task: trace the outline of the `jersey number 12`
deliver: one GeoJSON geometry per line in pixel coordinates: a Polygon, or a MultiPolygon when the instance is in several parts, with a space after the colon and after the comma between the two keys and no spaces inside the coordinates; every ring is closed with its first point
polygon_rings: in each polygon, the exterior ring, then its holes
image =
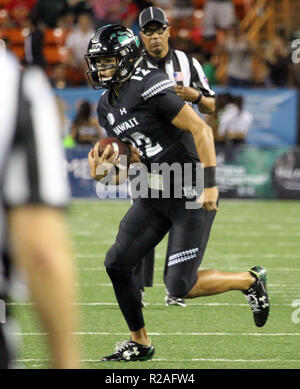
{"type": "Polygon", "coordinates": [[[124,139],[128,141],[135,147],[139,150],[142,156],[149,158],[153,157],[161,151],[162,151],[162,148],[160,144],[156,142],[152,142],[150,138],[146,136],[139,132],[136,132],[128,136],[124,139]]]}

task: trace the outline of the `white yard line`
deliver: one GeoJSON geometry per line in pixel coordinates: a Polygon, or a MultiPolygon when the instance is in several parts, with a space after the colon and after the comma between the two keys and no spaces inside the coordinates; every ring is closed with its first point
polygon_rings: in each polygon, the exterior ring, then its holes
{"type": "MultiPolygon", "coordinates": [[[[236,333],[214,332],[210,333],[206,332],[190,332],[192,333],[177,332],[171,333],[149,332],[148,335],[151,336],[261,336],[265,337],[266,336],[270,337],[285,336],[300,336],[300,333],[236,333]]],[[[73,335],[93,336],[97,335],[98,336],[128,336],[128,333],[116,332],[74,332],[73,335]]],[[[45,332],[16,332],[11,335],[20,336],[45,336],[48,334],[45,332]]]]}
{"type": "MultiPolygon", "coordinates": [[[[222,246],[220,247],[228,246],[232,247],[233,246],[251,246],[261,244],[265,245],[265,242],[262,240],[258,240],[254,242],[234,242],[230,240],[231,241],[214,242],[213,245],[216,246],[222,246]]],[[[284,242],[274,241],[276,242],[272,242],[273,246],[279,246],[290,247],[299,246],[299,243],[297,242],[284,242]]],[[[235,236],[234,234],[233,237],[235,236]]]]}
{"type": "MultiPolygon", "coordinates": [[[[272,290],[272,294],[275,293],[281,294],[285,296],[287,294],[292,294],[296,292],[300,293],[300,287],[293,287],[289,286],[286,284],[268,284],[268,290],[272,290]],[[278,290],[278,288],[282,288],[283,286],[284,290],[284,293],[282,290],[278,290]],[[274,288],[275,290],[272,289],[274,288]]],[[[108,287],[106,286],[112,287],[112,283],[103,283],[99,282],[91,283],[93,282],[84,283],[86,282],[82,282],[80,283],[76,283],[76,286],[93,287],[97,286],[102,287],[108,287]]],[[[165,288],[165,284],[161,283],[154,283],[152,287],[151,288],[161,287],[165,288]]],[[[147,289],[151,287],[146,287],[147,289]]]]}
{"type": "MultiPolygon", "coordinates": [[[[257,258],[258,256],[257,254],[247,254],[243,253],[237,254],[227,254],[218,253],[214,254],[210,254],[206,256],[206,259],[223,258],[237,259],[252,258],[257,258]]],[[[263,258],[273,258],[284,259],[299,259],[299,254],[284,254],[270,253],[266,253],[259,256],[263,258]]],[[[75,257],[79,259],[99,260],[101,256],[97,256],[96,254],[76,254],[75,257]]],[[[165,259],[165,255],[160,254],[156,253],[155,258],[161,259],[165,259]]]]}
{"type": "MultiPolygon", "coordinates": [[[[188,303],[188,306],[209,306],[216,307],[231,306],[244,307],[248,307],[250,306],[246,303],[229,303],[223,302],[225,303],[210,302],[212,303],[188,303]]],[[[77,302],[73,305],[80,306],[118,306],[118,302],[77,302]]],[[[36,305],[32,302],[11,302],[13,303],[8,303],[5,305],[10,306],[31,306],[36,305]]],[[[146,306],[165,306],[165,303],[147,303],[146,301],[146,306]]],[[[281,304],[273,303],[272,306],[287,306],[291,307],[292,305],[291,303],[281,304]]]]}
{"type": "MultiPolygon", "coordinates": [[[[284,268],[269,268],[268,271],[271,272],[279,272],[284,271],[295,272],[299,272],[300,270],[300,268],[290,268],[286,267],[284,268]]],[[[106,269],[104,266],[100,266],[98,267],[77,267],[77,270],[82,271],[106,271],[106,269]]],[[[227,270],[230,270],[241,271],[241,266],[237,267],[226,267],[227,270]]],[[[164,267],[155,267],[155,270],[161,271],[164,270],[164,267]]],[[[203,267],[203,268],[200,269],[203,270],[208,269],[203,267]]]]}
{"type": "MultiPolygon", "coordinates": [[[[285,291],[288,290],[292,290],[299,291],[300,293],[300,287],[295,286],[297,287],[290,286],[290,284],[274,284],[268,283],[268,288],[273,288],[277,290],[280,286],[280,288],[283,287],[285,291]]],[[[112,286],[112,283],[108,282],[109,283],[103,283],[99,282],[93,283],[85,283],[79,282],[81,283],[76,283],[76,285],[90,286],[112,286]]],[[[152,287],[150,288],[157,287],[165,287],[165,284],[163,283],[154,283],[152,287]]],[[[147,287],[145,288],[149,288],[151,287],[147,287]]]]}
{"type": "MultiPolygon", "coordinates": [[[[180,359],[171,359],[159,358],[155,358],[148,362],[237,362],[235,363],[244,362],[254,362],[252,363],[261,362],[276,362],[299,363],[300,359],[298,360],[284,359],[236,359],[214,358],[202,358],[180,359]]],[[[50,362],[52,359],[40,359],[30,358],[28,359],[18,359],[14,362],[24,363],[29,362],[50,362]]],[[[84,363],[95,363],[102,362],[101,359],[82,359],[78,361],[84,363]]]]}

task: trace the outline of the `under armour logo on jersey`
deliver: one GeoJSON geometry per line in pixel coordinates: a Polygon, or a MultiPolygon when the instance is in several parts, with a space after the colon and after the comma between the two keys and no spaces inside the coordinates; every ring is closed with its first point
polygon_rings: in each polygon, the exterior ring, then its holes
{"type": "Polygon", "coordinates": [[[125,107],[120,109],[120,114],[122,115],[127,114],[127,111],[125,107]]]}

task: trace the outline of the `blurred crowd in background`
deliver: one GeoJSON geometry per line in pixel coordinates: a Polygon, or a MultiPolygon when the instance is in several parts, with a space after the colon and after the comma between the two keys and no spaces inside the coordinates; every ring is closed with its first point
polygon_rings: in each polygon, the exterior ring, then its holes
{"type": "MultiPolygon", "coordinates": [[[[246,87],[270,88],[275,87],[292,87],[300,89],[300,65],[292,60],[292,42],[300,37],[300,0],[85,0],[0,0],[0,45],[12,50],[20,59],[23,65],[34,64],[44,68],[54,88],[62,89],[69,87],[88,86],[84,56],[90,39],[95,30],[104,25],[111,23],[118,23],[130,28],[138,35],[138,15],[145,8],[152,6],[160,7],[167,13],[171,28],[171,47],[190,53],[199,60],[211,86],[246,87]],[[289,15],[283,14],[288,7],[289,15]]],[[[230,102],[240,108],[242,102],[230,102]]],[[[78,136],[73,128],[74,137],[78,136]]]]}
{"type": "MultiPolygon", "coordinates": [[[[54,86],[61,89],[70,86],[86,85],[84,56],[89,39],[95,30],[103,25],[111,23],[120,23],[138,32],[138,16],[141,10],[151,5],[160,7],[166,11],[172,30],[172,47],[190,53],[200,60],[211,86],[218,85],[257,87],[279,87],[294,86],[299,87],[300,83],[299,69],[291,60],[291,42],[300,36],[298,20],[291,21],[288,28],[283,23],[276,26],[275,32],[264,41],[254,38],[250,39],[243,21],[259,0],[108,0],[0,0],[0,39],[20,57],[24,64],[34,63],[44,68],[54,86]]],[[[267,12],[263,5],[275,0],[269,0],[262,3],[261,13],[267,12]]]]}

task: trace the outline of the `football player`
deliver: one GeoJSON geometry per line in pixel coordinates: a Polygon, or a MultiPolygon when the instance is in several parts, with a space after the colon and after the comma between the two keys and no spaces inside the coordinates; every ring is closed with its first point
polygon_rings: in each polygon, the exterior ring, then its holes
{"type": "MultiPolygon", "coordinates": [[[[269,310],[269,301],[266,289],[266,271],[258,265],[245,272],[225,272],[214,270],[198,270],[202,260],[218,205],[218,191],[215,180],[216,156],[211,128],[174,91],[173,84],[160,69],[145,69],[139,67],[143,57],[139,39],[128,29],[119,25],[107,25],[99,29],[91,39],[86,57],[89,69],[88,74],[92,86],[97,89],[107,89],[101,96],[97,109],[100,125],[105,128],[109,136],[116,137],[133,145],[140,152],[141,162],[147,167],[151,178],[153,163],[169,165],[176,163],[182,166],[189,164],[196,171],[200,159],[204,165],[204,190],[199,193],[193,175],[190,188],[180,186],[181,198],[172,192],[168,199],[164,195],[163,175],[156,174],[156,181],[149,180],[149,194],[157,193],[153,196],[141,196],[137,198],[121,221],[115,242],[106,255],[105,264],[107,272],[112,282],[119,306],[130,330],[130,339],[118,344],[114,353],[103,358],[102,361],[134,361],[151,359],[154,354],[154,347],[148,336],[143,316],[138,285],[135,280],[133,271],[137,263],[169,233],[167,256],[166,286],[172,295],[187,298],[193,298],[221,293],[232,290],[238,290],[244,292],[252,309],[256,326],[263,326],[266,322],[269,310]],[[186,130],[192,134],[198,155],[194,155],[179,140],[186,130]],[[199,207],[186,206],[198,202],[199,207]]],[[[97,144],[89,153],[90,172],[93,178],[100,180],[112,171],[118,160],[115,153],[109,157],[110,145],[100,157],[97,144]]],[[[173,177],[171,183],[175,185],[177,177],[173,177]]],[[[179,188],[173,187],[174,193],[179,188]]]]}

